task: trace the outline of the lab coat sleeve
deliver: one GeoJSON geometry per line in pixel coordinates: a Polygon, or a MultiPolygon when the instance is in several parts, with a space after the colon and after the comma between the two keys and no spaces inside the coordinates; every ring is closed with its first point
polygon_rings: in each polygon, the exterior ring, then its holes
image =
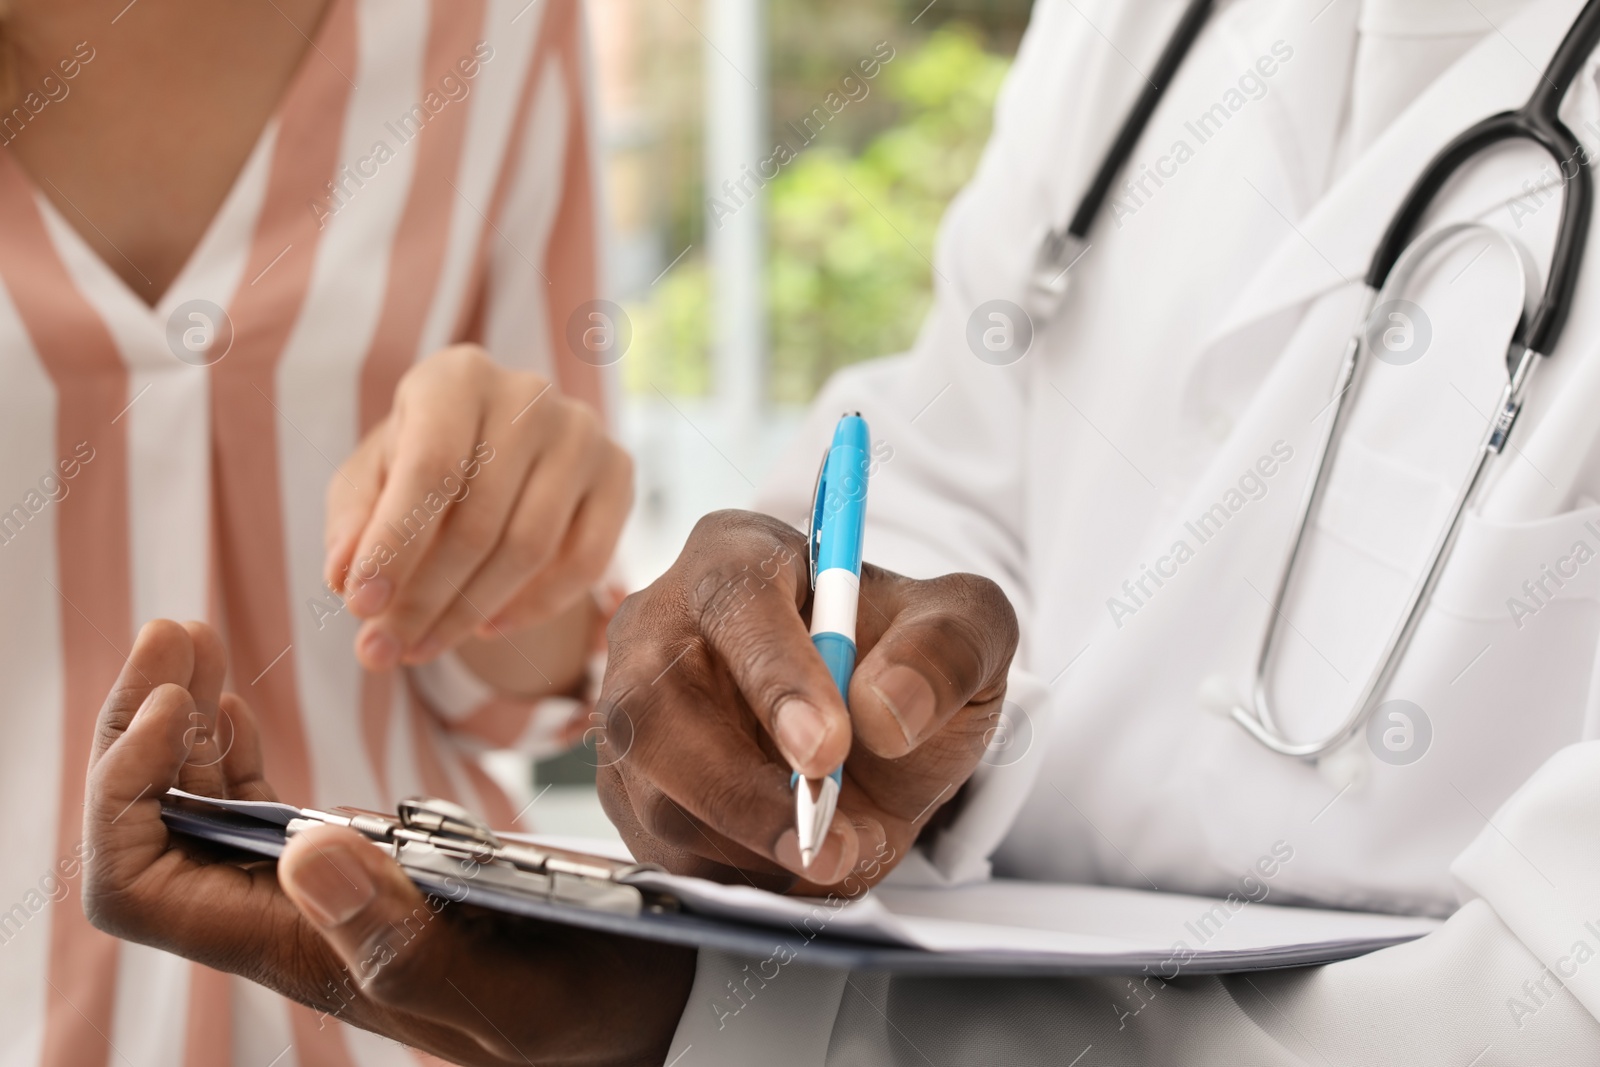
{"type": "MultiPolygon", "coordinates": [[[[1032,366],[1026,354],[1009,364],[989,352],[978,355],[992,300],[1007,292],[1020,300],[1041,234],[1063,207],[1048,202],[1047,191],[1074,187],[1086,160],[1098,151],[1102,133],[1074,86],[1095,75],[1104,58],[1082,12],[1056,0],[1041,0],[998,103],[995,127],[974,180],[953,202],[943,221],[933,272],[935,302],[910,353],[841,370],[825,386],[787,453],[777,463],[758,498],[757,508],[805,529],[819,461],[840,414],[858,410],[871,427],[872,449],[865,559],[916,579],[969,571],[998,582],[1017,610],[1023,636],[1008,694],[1007,719],[990,734],[1007,749],[987,759],[965,791],[961,815],[930,851],[938,879],[960,881],[986,875],[989,861],[1032,784],[1031,754],[1041,751],[1047,727],[1044,688],[1029,671],[1028,635],[1034,607],[1026,535],[1024,491],[1032,366]],[[1040,137],[1040,128],[1062,131],[1086,146],[1084,154],[1064,150],[1062,137],[1040,137]]],[[[1147,16],[1150,4],[1100,0],[1084,5],[1099,25],[1112,27],[1147,16]]]]}
{"type": "Polygon", "coordinates": [[[1022,616],[1028,606],[1021,510],[1021,441],[1022,401],[1008,380],[974,373],[971,364],[990,371],[971,356],[954,350],[943,320],[954,314],[953,308],[935,308],[915,349],[909,354],[851,367],[836,374],[823,389],[788,450],[770,474],[757,499],[757,509],[806,529],[819,463],[839,416],[859,411],[870,426],[871,442],[865,557],[868,562],[911,577],[926,578],[961,571],[981,574],[999,583],[1022,616]]]}
{"type": "Polygon", "coordinates": [[[1000,584],[1024,618],[1031,614],[1024,526],[1024,479],[1032,363],[1023,348],[997,355],[980,344],[992,299],[1021,300],[1041,236],[1067,210],[1059,190],[1075,188],[1100,147],[1104,117],[1091,121],[1082,83],[1100,66],[1100,38],[1085,19],[1113,28],[1146,17],[1160,3],[1093,0],[1078,10],[1060,0],[1040,0],[1000,97],[993,132],[972,182],[954,199],[942,221],[931,273],[936,298],[910,353],[844,369],[827,382],[790,448],[776,465],[758,496],[758,508],[804,529],[820,457],[840,414],[857,410],[868,420],[873,443],[866,546],[867,560],[919,579],[957,571],[980,573],[1000,584]],[[1084,143],[1084,153],[1071,152],[1063,141],[1084,143]]]}
{"type": "MultiPolygon", "coordinates": [[[[867,561],[919,579],[955,572],[977,573],[996,581],[1010,599],[1025,631],[1030,608],[1021,518],[1021,398],[1001,369],[983,364],[966,351],[957,327],[945,321],[956,313],[947,299],[933,313],[916,349],[908,355],[852,368],[835,376],[815,404],[794,449],[771,479],[757,507],[804,529],[818,462],[840,413],[859,410],[868,422],[873,439],[865,552],[867,561]]],[[[1031,787],[1033,762],[1042,755],[1046,707],[1043,686],[1021,666],[1025,660],[1020,653],[1008,685],[1007,703],[990,733],[997,745],[963,791],[960,815],[931,842],[926,856],[904,861],[924,881],[968,881],[988,876],[988,857],[999,845],[1031,787]]]]}
{"type": "Polygon", "coordinates": [[[1319,968],[1213,977],[1176,975],[1062,979],[986,978],[952,979],[856,974],[808,969],[803,952],[764,983],[750,982],[751,971],[775,972],[768,962],[703,951],[693,993],[673,1047],[674,1056],[691,1044],[695,1064],[749,1063],[751,1049],[764,1049],[767,1067],[829,1067],[936,1062],[947,1067],[995,1063],[1127,1065],[1166,1064],[1249,1064],[1300,1067],[1331,1064],[1486,1065],[1600,1064],[1600,775],[1600,742],[1587,742],[1559,752],[1497,813],[1453,866],[1470,899],[1440,930],[1418,941],[1319,968]]]}
{"type": "MultiPolygon", "coordinates": [[[[1545,969],[1593,1016],[1600,1017],[1600,879],[1600,740],[1562,748],[1497,812],[1488,818],[1485,829],[1451,866],[1466,895],[1484,900],[1540,961],[1528,977],[1538,979],[1545,969]]],[[[1538,1007],[1534,994],[1523,992],[1529,1011],[1538,1007]]]]}

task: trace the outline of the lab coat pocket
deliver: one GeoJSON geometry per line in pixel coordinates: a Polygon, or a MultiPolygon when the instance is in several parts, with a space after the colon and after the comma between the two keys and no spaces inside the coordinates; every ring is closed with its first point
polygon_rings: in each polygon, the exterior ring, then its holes
{"type": "Polygon", "coordinates": [[[1526,630],[1547,608],[1579,602],[1600,602],[1600,506],[1591,506],[1535,521],[1510,523],[1487,520],[1468,513],[1450,562],[1433,595],[1432,608],[1466,620],[1509,623],[1517,633],[1526,630]]]}
{"type": "Polygon", "coordinates": [[[1536,520],[1515,522],[1490,520],[1469,512],[1402,667],[1389,688],[1393,695],[1431,700],[1446,721],[1460,722],[1462,757],[1495,777],[1507,762],[1520,769],[1504,783],[1506,794],[1557,748],[1595,734],[1594,656],[1600,640],[1600,506],[1591,506],[1536,520]],[[1492,760],[1481,746],[1494,742],[1502,748],[1492,760]]]}
{"type": "MultiPolygon", "coordinates": [[[[1491,814],[1555,751],[1596,731],[1593,673],[1600,634],[1600,507],[1590,507],[1535,521],[1500,522],[1469,513],[1442,576],[1392,677],[1361,733],[1320,771],[1324,796],[1314,826],[1301,823],[1294,840],[1306,846],[1281,886],[1286,892],[1342,906],[1431,911],[1449,908],[1454,893],[1445,872],[1451,859],[1474,838],[1491,814]],[[1369,872],[1365,879],[1350,879],[1352,869],[1369,872]]],[[[1430,543],[1443,518],[1441,511],[1413,501],[1415,512],[1401,517],[1411,539],[1331,500],[1318,532],[1338,553],[1352,585],[1367,566],[1365,596],[1382,589],[1390,604],[1363,604],[1362,622],[1345,621],[1371,644],[1381,644],[1400,621],[1401,603],[1422,567],[1415,537],[1425,529],[1430,543]]],[[[1377,665],[1375,653],[1340,663],[1350,685],[1337,700],[1324,700],[1317,722],[1296,721],[1299,736],[1313,736],[1350,707],[1351,695],[1377,665]]],[[[1309,688],[1279,702],[1284,719],[1292,720],[1309,688]]],[[[1236,865],[1247,858],[1237,850],[1219,849],[1219,862],[1236,865]]],[[[1279,690],[1294,678],[1280,673],[1279,690]]],[[[1395,487],[1374,487],[1384,497],[1395,487]]],[[[1322,582],[1314,593],[1330,595],[1322,582]]]]}
{"type": "Polygon", "coordinates": [[[1595,732],[1594,666],[1600,634],[1600,507],[1588,507],[1533,521],[1503,522],[1469,514],[1409,647],[1376,711],[1381,717],[1385,700],[1406,700],[1429,720],[1430,743],[1412,762],[1374,764],[1374,791],[1369,801],[1397,814],[1396,846],[1422,847],[1416,827],[1431,826],[1441,846],[1459,850],[1482,826],[1483,813],[1492,812],[1555,751],[1595,732]]]}

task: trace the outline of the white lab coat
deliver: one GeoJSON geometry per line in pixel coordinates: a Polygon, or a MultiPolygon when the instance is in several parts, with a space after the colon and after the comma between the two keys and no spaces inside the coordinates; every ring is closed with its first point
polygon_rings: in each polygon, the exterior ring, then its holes
{"type": "MultiPolygon", "coordinates": [[[[952,206],[939,241],[936,307],[911,354],[839,374],[818,402],[802,446],[776,476],[766,507],[798,521],[821,440],[841,409],[862,409],[888,457],[873,474],[867,559],[917,577],[964,569],[995,577],[1016,603],[1024,636],[1011,683],[1010,749],[980,767],[956,823],[896,876],[960,881],[990,874],[1227,894],[1278,841],[1295,852],[1270,883],[1270,900],[1454,916],[1424,941],[1313,971],[1221,979],[1184,978],[1141,996],[1125,981],[897,981],[791,968],[731,1021],[710,1006],[744,962],[706,952],[673,1050],[685,1063],[1076,1063],[1196,1063],[1600,1063],[1600,846],[1600,688],[1595,677],[1600,628],[1600,271],[1585,270],[1566,334],[1538,375],[1509,453],[1491,476],[1386,696],[1422,709],[1429,735],[1414,762],[1388,762],[1366,733],[1317,766],[1270,754],[1202,699],[1203,690],[1247,693],[1269,602],[1370,253],[1411,180],[1440,145],[1478,118],[1522,103],[1581,4],[1540,0],[1487,35],[1329,183],[1353,53],[1353,2],[1247,0],[1221,10],[1179,73],[1126,173],[1157,172],[1101,216],[1064,308],[1017,363],[995,367],[968,348],[969,318],[987,300],[1022,302],[1039,235],[1069,213],[1182,3],[1040,0],[998,110],[995,134],[976,179],[952,206]],[[1267,56],[1264,94],[1228,95],[1267,56]],[[1229,113],[1202,130],[1194,123],[1217,103],[1229,113]]],[[[1314,737],[1341,719],[1395,622],[1504,380],[1504,349],[1520,306],[1513,258],[1478,238],[1443,251],[1404,294],[1432,341],[1415,363],[1374,366],[1350,426],[1288,610],[1271,691],[1289,732],[1314,737]]],[[[1534,148],[1488,155],[1447,188],[1429,222],[1482,219],[1515,236],[1543,271],[1558,213],[1553,170],[1534,148]]],[[[1600,143],[1600,94],[1592,58],[1562,111],[1592,153],[1600,143]]]]}

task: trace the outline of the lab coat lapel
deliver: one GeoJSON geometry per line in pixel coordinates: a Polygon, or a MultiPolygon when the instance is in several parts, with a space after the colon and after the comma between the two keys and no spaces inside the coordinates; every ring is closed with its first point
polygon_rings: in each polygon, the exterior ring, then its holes
{"type": "Polygon", "coordinates": [[[1293,58],[1273,78],[1262,115],[1270,131],[1271,148],[1296,200],[1282,207],[1297,216],[1325,192],[1353,65],[1356,4],[1353,0],[1310,0],[1304,3],[1259,5],[1241,10],[1230,26],[1231,36],[1243,49],[1241,56],[1269,55],[1273,42],[1282,41],[1293,47],[1293,58]]]}
{"type": "MultiPolygon", "coordinates": [[[[1581,5],[1579,0],[1543,0],[1485,39],[1428,88],[1292,230],[1244,288],[1203,347],[1201,364],[1227,351],[1232,340],[1258,324],[1343,285],[1359,282],[1384,228],[1416,176],[1439,149],[1458,132],[1487,115],[1521,106],[1581,5]]],[[[1455,213],[1471,218],[1524,192],[1519,183],[1528,173],[1520,167],[1504,169],[1504,180],[1475,181],[1456,195],[1455,213]]],[[[1480,169],[1495,167],[1487,155],[1480,169]]]]}
{"type": "MultiPolygon", "coordinates": [[[[1469,597],[1453,575],[1440,589],[1457,611],[1434,610],[1389,690],[1431,708],[1444,730],[1475,740],[1452,750],[1446,742],[1406,776],[1377,777],[1322,815],[1340,789],[1303,764],[1268,754],[1231,721],[1205,714],[1203,692],[1248,693],[1262,626],[1313,451],[1316,423],[1371,248],[1410,183],[1441,144],[1483,116],[1521,104],[1577,9],[1578,0],[1545,0],[1483,42],[1436,82],[1307,214],[1279,201],[1286,235],[1234,298],[1201,358],[1252,367],[1255,376],[1215,374],[1210,381],[1237,383],[1236,429],[1196,461],[1206,466],[1127,570],[1133,594],[1116,592],[1088,640],[1060,642],[1071,669],[1058,674],[1058,712],[1038,785],[997,862],[1002,869],[1040,874],[1049,841],[1060,841],[1060,796],[1069,796],[1086,826],[1081,856],[1048,860],[1050,872],[1116,879],[1132,864],[1164,887],[1218,891],[1210,872],[1244,869],[1261,844],[1291,834],[1301,857],[1280,886],[1340,906],[1447,907],[1437,874],[1477,813],[1452,808],[1450,781],[1472,780],[1509,793],[1519,760],[1537,758],[1537,745],[1513,741],[1517,730],[1538,729],[1542,746],[1572,729],[1549,715],[1531,727],[1491,716],[1508,701],[1451,686],[1486,645],[1497,641],[1495,655],[1528,656],[1491,594],[1469,597]],[[1348,870],[1395,872],[1362,882],[1348,870]],[[1116,842],[1116,851],[1094,852],[1097,837],[1116,842]]],[[[1324,630],[1307,624],[1281,644],[1272,679],[1280,714],[1293,736],[1317,736],[1336,723],[1377,654],[1366,647],[1388,630],[1409,587],[1404,566],[1384,537],[1395,530],[1436,529],[1438,516],[1359,527],[1395,499],[1427,512],[1438,486],[1454,485],[1391,442],[1411,443],[1404,434],[1361,434],[1395,407],[1374,385],[1345,448],[1302,571],[1300,592],[1338,606],[1324,630]]],[[[1479,587],[1512,589],[1550,555],[1545,546],[1488,544],[1498,530],[1468,530],[1454,558],[1456,574],[1494,571],[1479,587]]],[[[1531,154],[1508,152],[1504,161],[1488,156],[1450,189],[1445,214],[1476,215],[1521,193],[1531,154]]],[[[1495,319],[1485,303],[1482,335],[1490,348],[1510,331],[1509,306],[1495,319]]],[[[1473,276],[1464,284],[1494,291],[1493,280],[1473,276]]],[[[1467,318],[1459,313],[1439,318],[1459,331],[1467,318]]],[[[1547,663],[1529,659],[1531,673],[1545,678],[1547,663]]],[[[1466,420],[1453,408],[1439,422],[1466,420]]]]}

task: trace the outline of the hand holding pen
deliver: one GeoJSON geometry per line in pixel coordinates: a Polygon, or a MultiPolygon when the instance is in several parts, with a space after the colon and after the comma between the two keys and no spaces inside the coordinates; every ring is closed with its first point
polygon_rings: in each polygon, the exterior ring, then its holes
{"type": "MultiPolygon", "coordinates": [[[[843,700],[847,700],[857,656],[856,635],[870,465],[870,437],[867,425],[857,412],[839,419],[829,449],[825,452],[814,490],[808,548],[812,590],[810,636],[843,700]]],[[[790,782],[795,795],[797,841],[803,866],[810,867],[832,823],[842,782],[843,763],[821,778],[808,778],[796,770],[790,782]]]]}
{"type": "Polygon", "coordinates": [[[728,510],[702,518],[675,564],[657,581],[625,602],[610,630],[610,655],[597,718],[611,752],[599,774],[601,801],[637,857],[679,872],[807,892],[838,884],[852,873],[872,884],[908,852],[920,831],[954,796],[976,766],[1000,711],[1018,630],[1011,605],[995,583],[966,573],[915,581],[866,564],[861,570],[856,632],[858,661],[845,699],[808,633],[814,608],[806,535],[769,516],[728,510]],[[809,867],[800,855],[792,775],[823,779],[843,763],[837,810],[809,867]]]}

